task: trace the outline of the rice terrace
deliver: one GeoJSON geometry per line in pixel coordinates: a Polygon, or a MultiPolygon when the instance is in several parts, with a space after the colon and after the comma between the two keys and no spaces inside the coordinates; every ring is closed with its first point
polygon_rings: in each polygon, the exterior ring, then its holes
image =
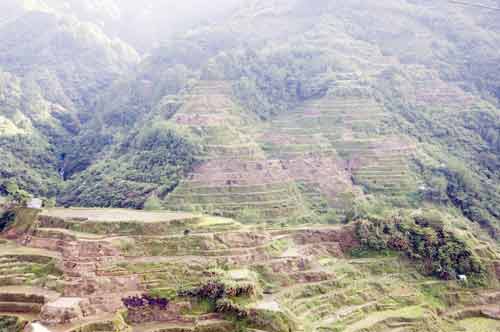
{"type": "Polygon", "coordinates": [[[358,0],[93,0],[1,0],[0,5],[0,332],[500,332],[500,1],[358,0]]]}

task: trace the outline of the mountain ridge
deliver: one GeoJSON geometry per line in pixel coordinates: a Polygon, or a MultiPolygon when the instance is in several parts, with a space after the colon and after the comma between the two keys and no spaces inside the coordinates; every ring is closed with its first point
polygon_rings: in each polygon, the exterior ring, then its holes
{"type": "MultiPolygon", "coordinates": [[[[354,1],[344,8],[335,1],[325,1],[311,9],[303,0],[291,2],[249,2],[217,23],[198,26],[162,45],[140,62],[126,46],[113,50],[114,42],[103,42],[102,49],[112,48],[104,63],[90,62],[88,68],[105,66],[112,72],[124,73],[108,80],[101,77],[102,84],[72,93],[60,103],[70,108],[76,102],[78,111],[71,113],[76,124],[62,130],[76,135],[71,140],[65,132],[57,149],[59,154],[52,163],[65,181],[53,180],[64,204],[114,206],[141,208],[150,197],[172,207],[173,198],[188,192],[191,198],[183,198],[183,208],[209,210],[224,214],[229,211],[223,206],[233,206],[248,215],[258,216],[257,202],[268,202],[266,209],[280,211],[290,202],[303,210],[302,215],[320,217],[332,209],[339,216],[351,215],[354,206],[367,199],[400,207],[417,206],[423,203],[444,207],[458,207],[468,218],[483,225],[493,237],[497,238],[499,211],[495,206],[499,196],[498,151],[500,143],[494,81],[479,73],[475,68],[494,66],[496,34],[486,25],[493,13],[470,17],[467,9],[446,4],[432,4],[426,1],[392,1],[366,6],[354,1]],[[127,148],[147,128],[154,128],[148,137],[183,155],[181,162],[151,149],[157,166],[150,179],[142,183],[144,169],[136,158],[125,157],[127,148]],[[205,171],[219,174],[217,194],[212,200],[205,198],[216,193],[185,191],[184,184],[199,176],[210,182],[205,171]],[[238,203],[232,192],[245,177],[252,179],[247,185],[253,185],[249,192],[263,192],[264,196],[249,196],[238,203]],[[267,187],[266,173],[284,183],[292,183],[291,187],[280,187],[277,192],[288,193],[278,200],[267,187]],[[103,189],[88,189],[105,180],[117,187],[99,200],[89,199],[103,189]],[[131,60],[130,70],[113,67],[120,58],[131,60]],[[234,160],[231,172],[224,171],[224,160],[234,160]],[[74,95],[92,95],[87,101],[77,100],[74,95]],[[478,59],[472,68],[466,64],[472,56],[478,59]],[[88,192],[87,199],[78,198],[79,192],[88,192]],[[263,167],[246,174],[248,167],[263,167]],[[372,21],[372,28],[367,29],[364,22],[372,21]],[[257,31],[271,28],[272,34],[257,31]],[[388,26],[384,15],[393,19],[388,26]],[[121,160],[120,168],[113,160],[121,160]]],[[[56,84],[41,91],[60,91],[56,84]]],[[[10,36],[8,25],[3,25],[4,35],[10,36]]],[[[58,66],[47,70],[57,73],[58,66]]]]}
{"type": "Polygon", "coordinates": [[[0,331],[27,332],[46,325],[49,331],[181,332],[496,332],[500,327],[500,189],[499,12],[477,7],[425,0],[342,1],[336,0],[244,0],[235,9],[230,1],[211,2],[205,13],[200,2],[106,0],[102,1],[8,0],[0,2],[0,261],[0,331]],[[197,8],[181,15],[190,4],[197,8]]]}

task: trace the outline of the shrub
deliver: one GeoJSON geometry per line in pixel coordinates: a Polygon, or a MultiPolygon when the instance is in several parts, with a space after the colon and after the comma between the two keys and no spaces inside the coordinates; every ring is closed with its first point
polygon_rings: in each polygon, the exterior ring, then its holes
{"type": "Polygon", "coordinates": [[[194,288],[185,290],[180,290],[178,293],[179,296],[184,297],[196,297],[201,299],[205,299],[209,300],[216,301],[223,298],[232,297],[251,296],[255,295],[256,290],[254,285],[249,283],[241,284],[238,283],[229,285],[223,283],[218,281],[211,280],[205,284],[199,287],[194,288]]]}
{"type": "Polygon", "coordinates": [[[127,309],[137,309],[149,307],[150,308],[158,308],[161,310],[166,310],[170,301],[166,298],[156,297],[146,294],[144,294],[140,297],[138,296],[134,296],[123,298],[122,301],[127,309]]]}
{"type": "Polygon", "coordinates": [[[482,279],[486,271],[478,259],[473,254],[466,244],[451,233],[444,230],[440,219],[418,216],[413,219],[407,220],[396,217],[386,221],[379,220],[363,221],[356,222],[356,234],[359,239],[363,249],[370,250],[382,251],[388,248],[394,250],[405,253],[410,259],[421,261],[425,272],[443,279],[453,279],[462,274],[482,279]]]}
{"type": "Polygon", "coordinates": [[[228,299],[219,299],[216,303],[215,311],[220,313],[229,315],[234,317],[238,319],[243,319],[247,317],[248,317],[248,312],[243,308],[236,304],[232,301],[228,299]]]}
{"type": "Polygon", "coordinates": [[[222,283],[214,281],[211,281],[201,286],[196,288],[185,290],[180,290],[178,293],[179,296],[184,297],[196,297],[202,299],[206,299],[215,301],[222,298],[226,296],[225,285],[222,283]]]}
{"type": "Polygon", "coordinates": [[[160,199],[155,195],[153,194],[145,201],[144,205],[144,209],[147,210],[151,211],[154,210],[160,210],[162,207],[160,199]]]}

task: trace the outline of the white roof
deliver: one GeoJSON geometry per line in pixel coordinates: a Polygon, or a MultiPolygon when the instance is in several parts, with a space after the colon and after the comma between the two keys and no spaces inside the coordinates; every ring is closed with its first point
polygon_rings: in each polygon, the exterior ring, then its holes
{"type": "Polygon", "coordinates": [[[38,198],[33,198],[28,202],[27,206],[30,208],[41,208],[43,204],[43,203],[42,199],[38,198]]]}

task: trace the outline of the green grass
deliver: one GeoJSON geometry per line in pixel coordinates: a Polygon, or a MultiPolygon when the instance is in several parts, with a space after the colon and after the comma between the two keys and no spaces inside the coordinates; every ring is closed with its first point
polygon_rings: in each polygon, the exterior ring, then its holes
{"type": "Polygon", "coordinates": [[[445,294],[448,289],[447,285],[442,283],[432,284],[424,284],[420,287],[421,293],[422,293],[427,304],[429,304],[432,308],[437,309],[444,309],[447,305],[443,299],[443,295],[445,294]]]}
{"type": "Polygon", "coordinates": [[[420,306],[413,306],[395,310],[391,310],[376,312],[369,314],[365,317],[358,321],[348,326],[344,327],[342,331],[347,332],[365,331],[368,330],[375,325],[389,319],[395,319],[401,321],[409,321],[420,320],[424,319],[426,313],[425,309],[420,306]]]}
{"type": "Polygon", "coordinates": [[[496,332],[500,331],[500,321],[491,319],[481,318],[469,318],[458,322],[455,326],[457,330],[459,329],[464,332],[496,332]]]}
{"type": "Polygon", "coordinates": [[[397,257],[401,255],[401,254],[393,250],[386,249],[382,250],[375,250],[367,248],[361,247],[357,248],[355,248],[351,250],[350,255],[354,258],[372,258],[385,257],[397,257]]]}

